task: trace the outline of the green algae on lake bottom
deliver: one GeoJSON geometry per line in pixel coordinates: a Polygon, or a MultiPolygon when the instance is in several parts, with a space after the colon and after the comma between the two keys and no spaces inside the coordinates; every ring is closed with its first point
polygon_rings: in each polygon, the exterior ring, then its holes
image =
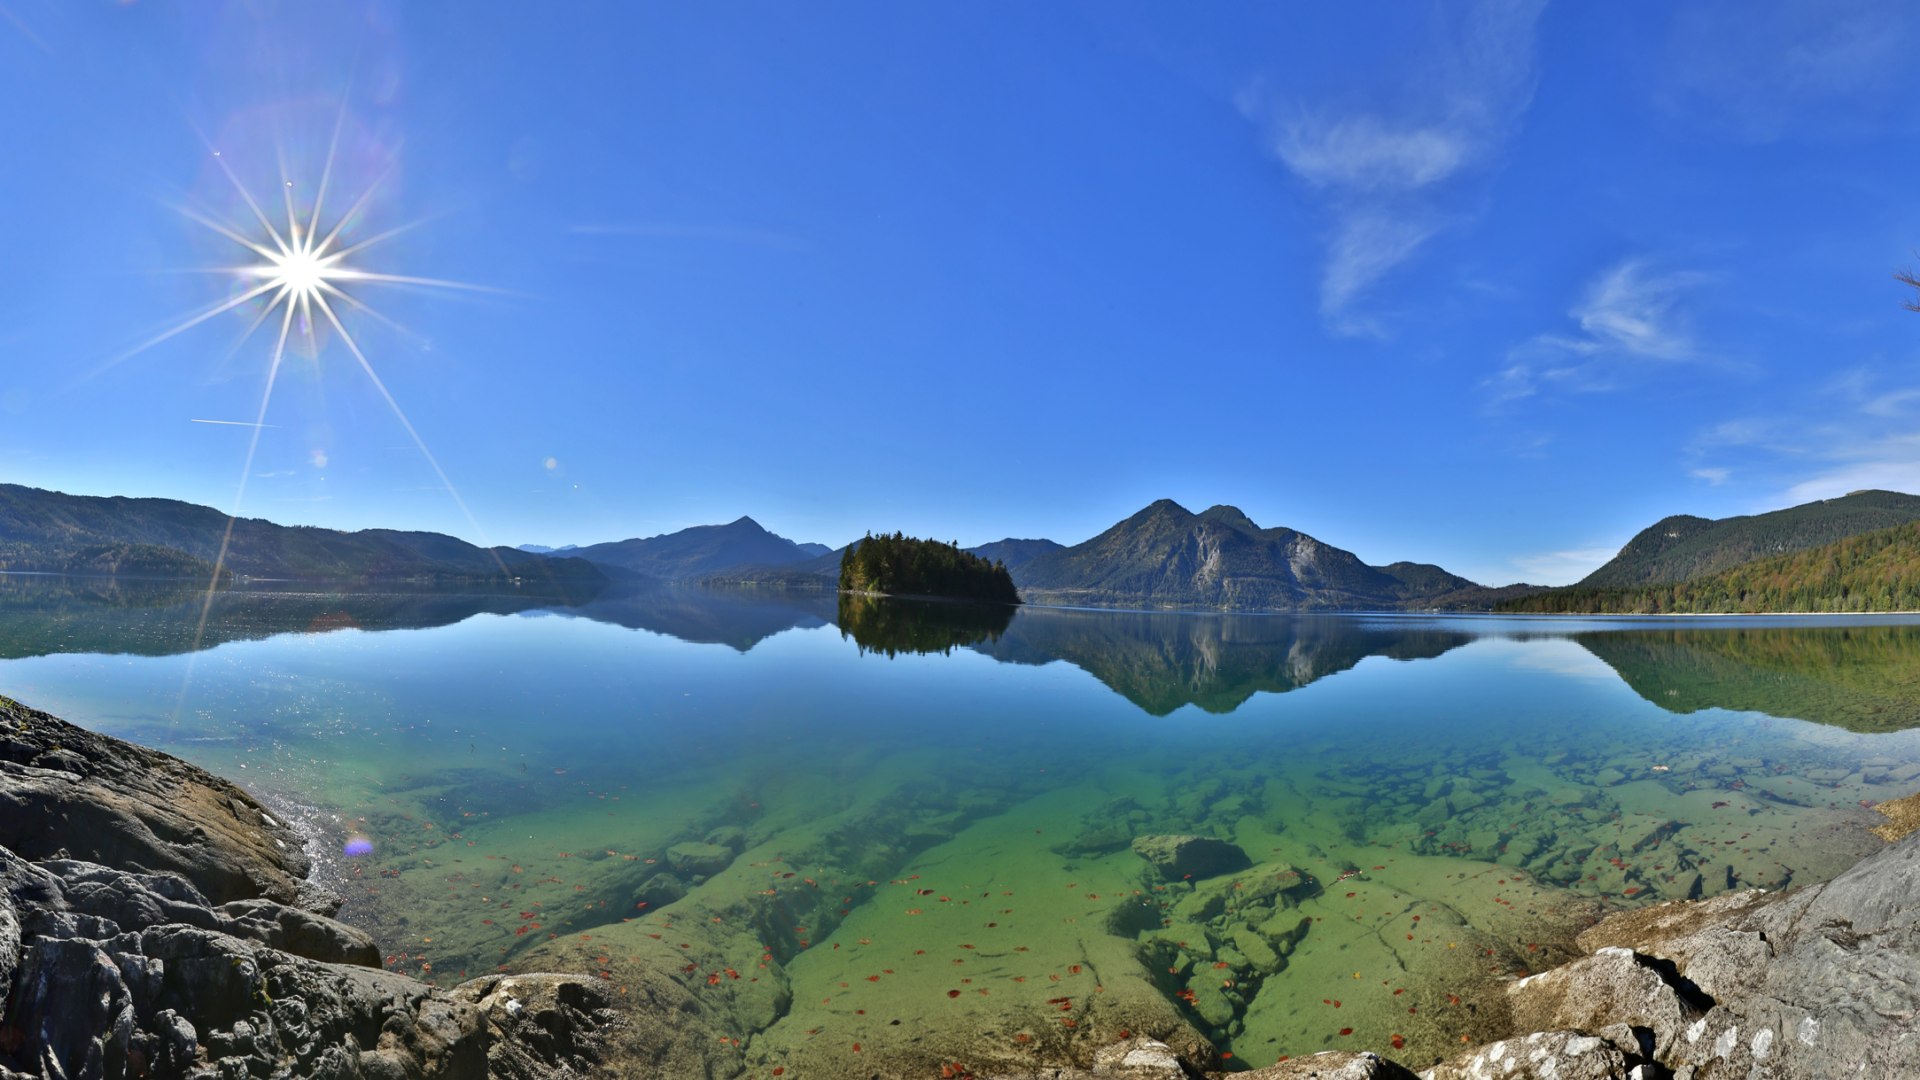
{"type": "MultiPolygon", "coordinates": [[[[399,939],[422,926],[413,955],[448,976],[494,964],[618,970],[621,958],[666,956],[706,981],[785,980],[753,1009],[732,1002],[758,1060],[804,1061],[841,1052],[823,1031],[901,1054],[946,1030],[943,1050],[968,1051],[979,1033],[1006,1032],[1008,1051],[1040,1052],[1066,1040],[1092,1009],[1122,1017],[1104,1026],[1147,1029],[1167,1003],[1243,1061],[1332,1047],[1342,1026],[1374,1045],[1401,1036],[1410,1061],[1498,1028],[1501,981],[1571,957],[1571,935],[1606,902],[1641,902],[1830,876],[1877,843],[1859,832],[1852,813],[1763,799],[1741,777],[1707,778],[1721,761],[1701,760],[1685,775],[1599,784],[1566,777],[1622,770],[1557,750],[1533,758],[1509,753],[1504,770],[1444,759],[1413,769],[1308,767],[1267,772],[1252,764],[1090,770],[1072,781],[984,786],[935,779],[945,759],[874,762],[874,772],[925,776],[918,784],[878,779],[857,795],[835,785],[764,783],[749,802],[730,797],[681,819],[695,837],[734,827],[724,870],[678,875],[673,834],[630,850],[565,850],[582,832],[490,851],[497,828],[472,825],[448,858],[429,846],[381,862],[392,876],[357,903],[399,939]],[[1120,837],[1204,829],[1236,841],[1256,863],[1246,871],[1198,881],[1160,881],[1120,837]],[[1540,777],[1524,823],[1487,821],[1515,807],[1494,800],[1455,814],[1473,800],[1475,772],[1540,777]],[[1425,827],[1422,811],[1445,810],[1446,830],[1425,827]],[[1690,823],[1647,811],[1698,810],[1690,823]]],[[[1816,787],[1764,762],[1755,782],[1816,787]]],[[[421,823],[389,817],[385,828],[402,845],[421,823]]],[[[1855,789],[1818,786],[1829,804],[1855,789]]],[[[616,824],[593,835],[636,835],[616,824]]]]}
{"type": "MultiPolygon", "coordinates": [[[[1577,641],[1533,621],[1260,618],[1023,611],[970,651],[887,658],[807,625],[736,652],[580,619],[484,616],[438,628],[238,641],[191,659],[61,655],[4,664],[5,690],[83,723],[168,749],[290,802],[304,803],[335,851],[350,831],[373,839],[372,855],[328,863],[350,900],[344,916],[376,931],[392,967],[445,983],[497,969],[588,969],[623,987],[669,977],[687,994],[716,1065],[791,1076],[843,1075],[848,1065],[1010,1067],[1130,1032],[1165,1034],[1186,1023],[1246,1065],[1333,1048],[1378,1049],[1419,1064],[1501,1031],[1505,981],[1571,957],[1571,935],[1608,907],[1826,879],[1875,846],[1867,805],[1920,787],[1920,740],[1713,708],[1692,680],[1684,716],[1658,707],[1660,635],[1583,624],[1577,641]],[[1208,835],[1236,844],[1251,864],[1226,874],[1168,879],[1131,849],[1137,836],[1208,835]],[[1631,680],[1613,673],[1631,646],[1631,680]]],[[[1887,623],[1854,631],[1875,656],[1906,655],[1920,627],[1887,623]]],[[[1742,655],[1698,627],[1682,655],[1711,649],[1719,685],[1742,655]]],[[[1768,643],[1766,664],[1807,650],[1842,664],[1830,641],[1768,643]]],[[[1740,688],[1742,708],[1763,707],[1765,678],[1740,688]]],[[[1903,699],[1900,679],[1876,682],[1877,700],[1903,699]]],[[[1785,625],[1772,635],[1832,634],[1785,625]]]]}

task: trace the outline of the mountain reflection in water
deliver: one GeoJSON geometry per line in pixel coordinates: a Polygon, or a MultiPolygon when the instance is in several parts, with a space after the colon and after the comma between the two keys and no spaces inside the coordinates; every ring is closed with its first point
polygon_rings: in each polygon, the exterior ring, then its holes
{"type": "Polygon", "coordinates": [[[1193,615],[1151,612],[1097,612],[1026,607],[997,641],[974,645],[975,650],[1006,663],[1043,664],[1059,659],[1080,667],[1148,713],[1160,717],[1190,703],[1212,713],[1231,713],[1258,692],[1283,693],[1349,669],[1371,655],[1400,660],[1430,659],[1473,640],[1475,635],[1414,624],[1398,625],[1322,615],[1193,615]]]}
{"type": "Polygon", "coordinates": [[[163,656],[210,648],[232,641],[264,639],[290,633],[316,633],[347,629],[375,631],[432,628],[456,623],[480,614],[505,615],[584,601],[588,597],[551,590],[450,590],[445,587],[383,587],[376,591],[335,591],[309,584],[273,583],[214,591],[210,603],[205,586],[179,581],[0,574],[0,660],[63,653],[89,653],[163,656]]]}
{"type": "Polygon", "coordinates": [[[1575,640],[1611,667],[1642,698],[1671,712],[1685,714],[1708,708],[1748,711],[1807,720],[1860,732],[1890,732],[1920,726],[1920,626],[1879,624],[1854,626],[1683,628],[1668,630],[1577,634],[1575,640]]]}
{"type": "Polygon", "coordinates": [[[1190,705],[1214,714],[1231,713],[1259,693],[1288,693],[1377,657],[1402,661],[1432,659],[1481,638],[1553,638],[1573,640],[1612,669],[1627,686],[1653,705],[1680,714],[1715,708],[1811,721],[1859,732],[1891,732],[1920,726],[1920,622],[1888,618],[1850,626],[1806,620],[1663,623],[1572,619],[1563,621],[1268,614],[1192,614],[1000,606],[795,591],[660,584],[567,594],[549,588],[496,590],[388,587],[375,591],[334,591],[321,586],[267,583],[216,591],[202,626],[205,591],[193,583],[0,574],[0,660],[63,653],[168,655],[285,634],[434,628],[485,615],[558,614],[746,652],[778,635],[833,626],[861,652],[893,657],[968,649],[1008,665],[1043,665],[1061,660],[1084,671],[1149,715],[1164,716],[1190,705]]]}

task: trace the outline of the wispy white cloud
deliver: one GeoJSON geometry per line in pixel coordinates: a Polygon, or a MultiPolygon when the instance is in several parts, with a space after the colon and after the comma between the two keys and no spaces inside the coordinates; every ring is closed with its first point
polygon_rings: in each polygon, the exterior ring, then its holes
{"type": "Polygon", "coordinates": [[[1682,294],[1705,279],[1700,274],[1683,272],[1661,273],[1651,271],[1643,260],[1628,260],[1607,271],[1590,289],[1585,299],[1571,313],[1587,337],[1575,348],[1599,352],[1611,350],[1649,359],[1680,360],[1696,358],[1696,348],[1685,328],[1676,317],[1675,308],[1682,294]]]}
{"type": "Polygon", "coordinates": [[[1861,411],[1871,416],[1886,418],[1912,417],[1920,407],[1920,388],[1908,387],[1874,394],[1860,404],[1861,411]]]}
{"type": "Polygon", "coordinates": [[[1616,555],[1624,544],[1612,544],[1552,551],[1513,557],[1510,562],[1523,580],[1532,584],[1553,585],[1569,584],[1583,578],[1616,555]]]}
{"type": "Polygon", "coordinates": [[[1786,490],[1784,505],[1794,505],[1820,499],[1834,498],[1857,490],[1880,489],[1920,494],[1920,439],[1910,438],[1883,441],[1869,459],[1835,467],[1794,484],[1786,490]]]}
{"type": "Polygon", "coordinates": [[[1624,381],[1624,366],[1636,362],[1702,361],[1710,358],[1695,340],[1681,304],[1689,293],[1708,279],[1706,275],[1688,271],[1659,271],[1645,259],[1627,259],[1599,273],[1569,312],[1575,331],[1539,334],[1510,349],[1501,368],[1481,383],[1491,405],[1497,406],[1548,391],[1597,392],[1614,389],[1624,381]]]}
{"type": "MultiPolygon", "coordinates": [[[[1463,176],[1488,165],[1532,100],[1534,37],[1542,0],[1479,0],[1440,8],[1428,65],[1408,72],[1407,83],[1388,92],[1398,99],[1369,109],[1306,104],[1256,82],[1240,95],[1241,112],[1266,129],[1271,153],[1323,201],[1330,220],[1327,261],[1321,279],[1320,311],[1330,329],[1343,334],[1379,333],[1379,324],[1355,309],[1370,288],[1410,258],[1435,235],[1463,216],[1442,207],[1442,194],[1463,176]]],[[[1365,93],[1377,97],[1384,91],[1370,86],[1365,93]]]]}
{"type": "Polygon", "coordinates": [[[1573,678],[1610,684],[1618,683],[1620,676],[1616,670],[1574,640],[1562,638],[1556,640],[1527,642],[1525,648],[1514,653],[1510,662],[1516,667],[1573,678]]]}
{"type": "Polygon", "coordinates": [[[1322,312],[1353,333],[1374,325],[1370,322],[1346,316],[1352,303],[1361,292],[1413,254],[1439,227],[1436,222],[1420,220],[1408,214],[1361,212],[1344,217],[1335,227],[1323,276],[1321,302],[1322,312]]]}
{"type": "Polygon", "coordinates": [[[1747,416],[1718,422],[1695,435],[1685,448],[1690,475],[1720,474],[1724,480],[1738,473],[1746,484],[1764,486],[1768,492],[1755,509],[1766,510],[1873,488],[1920,492],[1920,387],[1884,378],[1868,368],[1847,370],[1797,403],[1793,411],[1772,416],[1747,416]]]}
{"type": "Polygon", "coordinates": [[[1749,446],[1763,443],[1778,437],[1779,425],[1773,419],[1757,417],[1745,417],[1719,422],[1696,435],[1691,442],[1694,450],[1710,450],[1727,447],[1749,446]]]}
{"type": "Polygon", "coordinates": [[[1884,107],[1904,98],[1913,55],[1920,49],[1920,7],[1875,0],[1704,0],[1677,9],[1668,44],[1667,80],[1657,97],[1670,111],[1715,132],[1747,140],[1766,141],[1798,132],[1824,132],[1871,127],[1884,107]]]}
{"type": "Polygon", "coordinates": [[[1317,187],[1340,187],[1362,192],[1413,191],[1451,176],[1467,161],[1471,146],[1464,133],[1443,125],[1396,128],[1377,116],[1362,115],[1329,119],[1300,117],[1285,124],[1273,148],[1279,158],[1306,182],[1317,187]]]}
{"type": "Polygon", "coordinates": [[[1731,477],[1731,470],[1724,467],[1700,467],[1689,470],[1688,475],[1696,479],[1704,481],[1710,485],[1717,486],[1724,484],[1731,477]]]}

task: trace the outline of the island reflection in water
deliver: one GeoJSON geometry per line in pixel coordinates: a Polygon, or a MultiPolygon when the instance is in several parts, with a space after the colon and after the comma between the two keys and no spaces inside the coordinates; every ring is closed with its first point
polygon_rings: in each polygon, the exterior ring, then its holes
{"type": "Polygon", "coordinates": [[[589,596],[255,589],[222,593],[192,654],[203,595],[193,589],[13,577],[0,581],[0,693],[191,759],[290,805],[336,853],[349,828],[374,840],[374,855],[323,863],[398,968],[448,982],[496,968],[606,970],[616,980],[695,967],[688,989],[746,1044],[710,1050],[737,1064],[844,1074],[846,1047],[995,1030],[1062,1036],[1050,997],[1092,1009],[1171,1010],[1246,1061],[1342,1045],[1322,1000],[1338,998],[1356,1046],[1404,1037],[1409,1055],[1437,1054],[1495,1026],[1503,978],[1571,956],[1570,929],[1602,908],[1827,878],[1874,845],[1866,804],[1920,787],[1912,675],[1920,628],[1907,621],[1640,621],[1174,614],[961,607],[770,590],[622,589],[589,596]],[[1231,841],[1251,864],[1227,876],[1164,879],[1133,848],[1141,838],[1192,832],[1231,841]]]}
{"type": "Polygon", "coordinates": [[[1085,671],[1147,713],[1162,717],[1190,704],[1211,713],[1230,714],[1257,694],[1293,691],[1373,657],[1404,661],[1430,659],[1479,639],[1491,637],[1566,639],[1591,652],[1646,701],[1674,714],[1711,709],[1756,712],[1870,733],[1920,727],[1920,621],[1885,617],[1843,626],[1824,616],[1801,621],[1687,618],[1682,625],[1646,619],[1526,620],[1325,615],[1172,613],[1023,607],[767,589],[660,584],[569,591],[553,589],[344,588],[269,582],[215,591],[209,606],[205,589],[190,582],[0,573],[0,660],[67,652],[161,656],[292,633],[432,629],[483,615],[554,613],[747,652],[778,634],[833,625],[864,654],[947,654],[964,647],[1007,664],[1042,665],[1061,660],[1085,671]]]}

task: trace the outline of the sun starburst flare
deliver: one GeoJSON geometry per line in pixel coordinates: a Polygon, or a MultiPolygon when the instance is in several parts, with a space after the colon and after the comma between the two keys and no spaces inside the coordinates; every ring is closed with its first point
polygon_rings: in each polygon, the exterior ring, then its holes
{"type": "Polygon", "coordinates": [[[319,328],[328,328],[355,360],[505,575],[506,568],[463,498],[378,373],[340,314],[343,307],[404,332],[403,328],[354,293],[369,285],[419,286],[496,293],[500,290],[448,280],[387,273],[372,268],[361,260],[370,249],[418,225],[403,225],[351,243],[345,237],[351,225],[360,219],[379,184],[377,179],[325,229],[321,228],[345,114],[335,128],[311,207],[304,215],[297,204],[295,184],[282,161],[281,189],[285,220],[269,215],[218,150],[209,150],[247,210],[252,223],[232,226],[191,208],[180,208],[184,215],[243,249],[249,261],[205,271],[231,276],[240,287],[225,300],[193,314],[108,362],[117,363],[228,312],[255,304],[254,316],[234,348],[236,352],[265,325],[275,325],[262,392],[245,454],[234,501],[214,565],[195,636],[196,649],[205,629],[260,443],[274,390],[291,341],[304,341],[308,355],[319,355],[319,328]]]}

